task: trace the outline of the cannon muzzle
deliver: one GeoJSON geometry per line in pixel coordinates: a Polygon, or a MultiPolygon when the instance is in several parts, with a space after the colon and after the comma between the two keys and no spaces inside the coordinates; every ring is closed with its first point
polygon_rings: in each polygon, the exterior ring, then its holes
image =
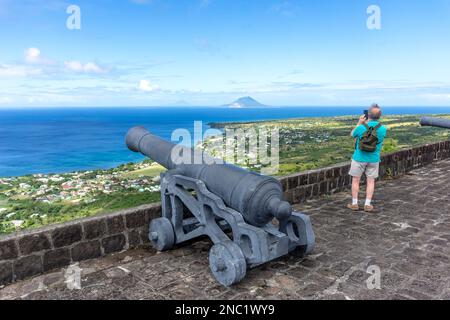
{"type": "Polygon", "coordinates": [[[126,143],[129,149],[135,152],[139,152],[178,174],[202,181],[209,190],[221,198],[227,206],[243,214],[245,220],[252,225],[260,227],[264,226],[275,217],[280,220],[287,220],[292,215],[292,206],[287,202],[282,200],[283,192],[280,182],[275,178],[251,172],[237,166],[225,163],[220,159],[215,159],[200,151],[196,151],[191,148],[173,144],[152,134],[143,127],[135,127],[130,129],[126,137],[126,143]],[[182,161],[187,159],[191,159],[190,164],[182,161]]]}
{"type": "Polygon", "coordinates": [[[443,128],[450,129],[450,119],[439,118],[429,117],[423,117],[422,119],[421,117],[420,124],[422,126],[427,126],[438,127],[443,128]]]}

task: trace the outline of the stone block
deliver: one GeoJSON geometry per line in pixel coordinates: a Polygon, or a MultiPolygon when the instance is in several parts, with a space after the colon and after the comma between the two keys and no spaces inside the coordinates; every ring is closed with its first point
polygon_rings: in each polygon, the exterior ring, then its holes
{"type": "Polygon", "coordinates": [[[308,174],[308,184],[315,184],[317,181],[318,176],[317,172],[312,172],[308,174]]]}
{"type": "Polygon", "coordinates": [[[124,231],[125,227],[122,215],[118,215],[110,217],[109,218],[108,216],[106,220],[108,233],[110,235],[120,233],[124,231]]]}
{"type": "Polygon", "coordinates": [[[329,189],[331,192],[335,192],[338,187],[339,178],[335,178],[331,180],[330,181],[329,185],[329,189]]]}
{"type": "Polygon", "coordinates": [[[13,280],[13,275],[12,262],[8,262],[4,261],[6,262],[0,262],[0,285],[5,285],[11,283],[13,280]]]}
{"type": "Polygon", "coordinates": [[[15,280],[21,280],[35,275],[42,274],[43,270],[42,260],[40,256],[36,255],[32,255],[24,257],[15,260],[13,265],[15,280]]]}
{"type": "Polygon", "coordinates": [[[350,186],[351,182],[352,179],[350,175],[346,175],[344,178],[343,186],[350,186]]]}
{"type": "Polygon", "coordinates": [[[291,190],[297,188],[299,182],[299,178],[296,174],[295,176],[289,177],[288,180],[288,189],[291,190]]]}
{"type": "Polygon", "coordinates": [[[105,219],[101,218],[103,219],[97,219],[85,222],[83,225],[84,231],[84,235],[85,239],[91,240],[96,238],[100,238],[106,234],[106,226],[105,219]]]}
{"type": "Polygon", "coordinates": [[[128,240],[129,246],[130,248],[134,248],[140,245],[141,243],[141,238],[140,234],[139,229],[135,229],[128,232],[128,240]]]}
{"type": "Polygon", "coordinates": [[[47,251],[43,256],[43,270],[46,271],[52,270],[54,269],[63,267],[69,265],[71,261],[70,252],[71,251],[67,248],[60,248],[55,250],[47,251]]]}
{"type": "Polygon", "coordinates": [[[123,234],[120,234],[112,236],[103,239],[102,241],[102,245],[104,249],[104,253],[107,254],[120,251],[124,249],[125,248],[126,240],[124,235],[123,234]]]}
{"type": "Polygon", "coordinates": [[[324,194],[328,192],[328,183],[329,185],[328,181],[324,181],[320,183],[319,190],[319,194],[324,194]]]}
{"type": "Polygon", "coordinates": [[[20,251],[22,255],[29,255],[32,253],[50,249],[51,245],[47,235],[46,235],[42,233],[38,233],[40,234],[27,235],[23,237],[18,240],[20,251]]]}
{"type": "Polygon", "coordinates": [[[148,228],[144,228],[140,230],[139,231],[140,238],[143,244],[147,244],[150,243],[148,232],[148,228]]]}
{"type": "Polygon", "coordinates": [[[295,190],[294,188],[293,200],[292,204],[299,204],[303,202],[305,198],[305,192],[304,188],[296,188],[295,190]]]}
{"type": "Polygon", "coordinates": [[[96,258],[101,256],[102,254],[101,250],[100,241],[98,240],[92,240],[94,241],[90,241],[82,242],[73,247],[71,251],[72,259],[74,261],[81,261],[96,258]]]}
{"type": "Polygon", "coordinates": [[[306,187],[305,188],[305,197],[306,199],[310,199],[312,196],[312,194],[313,186],[309,185],[306,187]]]}
{"type": "Polygon", "coordinates": [[[126,223],[126,227],[130,229],[133,228],[143,227],[145,224],[145,214],[144,210],[140,210],[135,212],[129,213],[126,216],[125,214],[126,223]]]}
{"type": "Polygon", "coordinates": [[[318,172],[318,178],[317,182],[321,183],[322,182],[325,180],[325,172],[326,171],[322,170],[318,172]]]}
{"type": "Polygon", "coordinates": [[[319,186],[321,186],[317,183],[315,183],[312,187],[312,196],[319,196],[319,186]]]}
{"type": "Polygon", "coordinates": [[[82,229],[80,224],[73,224],[75,225],[70,225],[55,229],[51,234],[53,242],[54,247],[57,248],[71,245],[82,240],[82,229]]]}
{"type": "Polygon", "coordinates": [[[299,177],[299,186],[306,186],[308,183],[308,175],[306,174],[301,174],[299,177]]]}
{"type": "Polygon", "coordinates": [[[17,258],[18,254],[18,251],[17,246],[14,240],[7,240],[5,241],[0,241],[0,261],[5,260],[17,258]]]}
{"type": "Polygon", "coordinates": [[[343,167],[337,167],[333,169],[333,177],[340,177],[341,173],[341,168],[343,167]]]}

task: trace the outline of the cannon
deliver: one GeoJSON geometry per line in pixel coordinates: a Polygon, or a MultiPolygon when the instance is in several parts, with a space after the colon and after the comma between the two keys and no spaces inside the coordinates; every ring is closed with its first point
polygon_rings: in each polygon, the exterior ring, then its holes
{"type": "Polygon", "coordinates": [[[439,118],[427,117],[422,117],[420,121],[421,126],[427,126],[438,127],[443,128],[450,129],[450,119],[439,118]]]}
{"type": "Polygon", "coordinates": [[[258,174],[211,157],[201,151],[168,142],[152,134],[143,127],[134,127],[126,134],[126,144],[130,150],[141,153],[162,165],[168,170],[161,174],[161,189],[162,217],[151,220],[149,228],[149,240],[158,251],[170,250],[174,245],[205,235],[211,239],[213,245],[209,252],[209,264],[213,275],[220,284],[230,286],[239,282],[245,277],[247,269],[255,267],[295,251],[299,255],[304,256],[312,252],[315,244],[315,237],[309,217],[301,212],[294,212],[290,204],[283,200],[283,191],[280,182],[275,178],[258,174]]]}

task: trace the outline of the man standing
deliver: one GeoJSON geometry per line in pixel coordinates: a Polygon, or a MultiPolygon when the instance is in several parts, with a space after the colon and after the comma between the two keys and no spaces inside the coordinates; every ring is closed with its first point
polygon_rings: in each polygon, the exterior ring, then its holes
{"type": "Polygon", "coordinates": [[[365,173],[367,178],[366,197],[364,208],[364,212],[371,212],[375,209],[372,204],[372,200],[375,188],[375,181],[379,175],[379,164],[381,160],[381,152],[383,143],[387,133],[386,127],[381,124],[380,120],[382,113],[381,109],[377,104],[373,104],[369,110],[367,119],[365,115],[361,116],[356,128],[351,132],[351,136],[356,139],[356,146],[349,173],[352,177],[352,203],[347,206],[350,210],[359,211],[358,197],[361,177],[365,173]]]}

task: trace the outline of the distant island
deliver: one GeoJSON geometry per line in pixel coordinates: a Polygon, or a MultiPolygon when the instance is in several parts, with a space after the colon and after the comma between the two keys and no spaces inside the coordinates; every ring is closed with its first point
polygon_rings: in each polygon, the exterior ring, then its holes
{"type": "Polygon", "coordinates": [[[249,96],[245,97],[242,97],[235,101],[229,104],[223,105],[224,107],[235,108],[246,108],[263,107],[267,107],[267,105],[262,104],[251,97],[249,96]]]}

